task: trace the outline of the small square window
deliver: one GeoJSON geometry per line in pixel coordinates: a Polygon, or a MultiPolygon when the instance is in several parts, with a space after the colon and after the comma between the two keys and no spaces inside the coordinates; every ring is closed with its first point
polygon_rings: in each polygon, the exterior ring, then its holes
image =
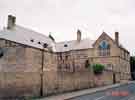
{"type": "Polygon", "coordinates": [[[47,48],[48,46],[47,42],[46,44],[45,42],[43,45],[44,48],[47,48]]]}
{"type": "Polygon", "coordinates": [[[34,39],[29,40],[32,42],[34,42],[34,39]]]}
{"type": "Polygon", "coordinates": [[[65,56],[65,59],[68,60],[68,56],[65,56]]]}
{"type": "Polygon", "coordinates": [[[68,45],[66,44],[64,44],[64,47],[68,47],[68,45]]]}
{"type": "Polygon", "coordinates": [[[38,42],[38,44],[41,44],[41,42],[38,42]]]}

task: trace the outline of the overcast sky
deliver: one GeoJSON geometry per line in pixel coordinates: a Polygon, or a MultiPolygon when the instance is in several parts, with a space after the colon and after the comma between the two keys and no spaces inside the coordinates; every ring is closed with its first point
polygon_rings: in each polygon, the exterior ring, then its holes
{"type": "Polygon", "coordinates": [[[76,32],[79,28],[82,32],[83,38],[90,37],[88,38],[95,39],[104,31],[110,35],[110,36],[114,37],[114,33],[115,31],[119,31],[120,35],[120,40],[123,45],[132,52],[131,53],[131,54],[135,54],[135,50],[134,46],[135,42],[135,0],[0,0],[0,26],[1,30],[5,25],[6,27],[7,20],[7,16],[8,14],[12,14],[16,16],[17,18],[17,24],[21,25],[25,27],[29,28],[44,34],[48,35],[50,31],[57,41],[69,40],[76,39],[76,32]]]}

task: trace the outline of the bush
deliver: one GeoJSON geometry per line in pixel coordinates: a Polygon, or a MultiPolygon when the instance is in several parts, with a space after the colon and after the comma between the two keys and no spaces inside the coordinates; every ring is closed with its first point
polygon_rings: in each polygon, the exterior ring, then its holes
{"type": "Polygon", "coordinates": [[[94,73],[97,74],[101,74],[105,68],[104,65],[100,64],[96,64],[92,65],[94,73]]]}

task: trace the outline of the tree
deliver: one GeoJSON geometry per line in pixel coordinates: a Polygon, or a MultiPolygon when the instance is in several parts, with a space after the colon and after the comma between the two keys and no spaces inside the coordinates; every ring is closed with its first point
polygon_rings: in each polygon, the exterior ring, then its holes
{"type": "Polygon", "coordinates": [[[131,58],[130,56],[130,60],[131,72],[132,79],[135,80],[135,56],[132,56],[131,58]]]}

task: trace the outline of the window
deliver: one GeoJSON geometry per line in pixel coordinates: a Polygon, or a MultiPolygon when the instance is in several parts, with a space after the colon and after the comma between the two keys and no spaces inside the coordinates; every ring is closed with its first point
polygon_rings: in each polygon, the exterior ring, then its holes
{"type": "Polygon", "coordinates": [[[1,59],[4,55],[3,49],[1,47],[0,49],[0,57],[1,59]]]}
{"type": "Polygon", "coordinates": [[[126,52],[124,50],[124,59],[126,59],[126,52]]]}
{"type": "Polygon", "coordinates": [[[109,70],[113,70],[113,64],[107,64],[106,69],[109,70]]]}
{"type": "Polygon", "coordinates": [[[68,47],[68,45],[66,44],[64,44],[64,47],[68,47]]]}
{"type": "Polygon", "coordinates": [[[72,72],[72,70],[70,66],[70,64],[63,64],[58,66],[58,70],[61,71],[72,72]]]}
{"type": "Polygon", "coordinates": [[[109,56],[110,54],[110,46],[107,42],[107,40],[106,42],[105,40],[101,42],[98,48],[99,50],[99,56],[109,56]]]}
{"type": "Polygon", "coordinates": [[[70,69],[70,68],[69,64],[65,64],[65,69],[66,71],[70,69]]]}
{"type": "Polygon", "coordinates": [[[13,43],[13,42],[7,40],[5,41],[6,47],[11,47],[13,43]]]}
{"type": "Polygon", "coordinates": [[[88,68],[90,66],[89,61],[90,60],[86,60],[85,63],[85,68],[88,68]]]}
{"type": "Polygon", "coordinates": [[[66,54],[65,59],[68,60],[68,56],[66,54]]]}
{"type": "Polygon", "coordinates": [[[124,57],[122,57],[126,60],[130,59],[128,58],[128,54],[125,50],[124,52],[124,56],[123,54],[124,57]]]}
{"type": "Polygon", "coordinates": [[[32,42],[34,42],[34,39],[29,40],[32,42]]]}
{"type": "Polygon", "coordinates": [[[58,67],[59,72],[60,71],[62,70],[62,66],[60,64],[58,67]]]}
{"type": "Polygon", "coordinates": [[[38,44],[41,44],[41,42],[38,42],[38,44]]]}
{"type": "Polygon", "coordinates": [[[44,48],[47,48],[48,46],[47,42],[46,44],[45,42],[43,45],[44,48]]]}
{"type": "Polygon", "coordinates": [[[62,60],[62,53],[59,54],[60,60],[62,60]]]}

